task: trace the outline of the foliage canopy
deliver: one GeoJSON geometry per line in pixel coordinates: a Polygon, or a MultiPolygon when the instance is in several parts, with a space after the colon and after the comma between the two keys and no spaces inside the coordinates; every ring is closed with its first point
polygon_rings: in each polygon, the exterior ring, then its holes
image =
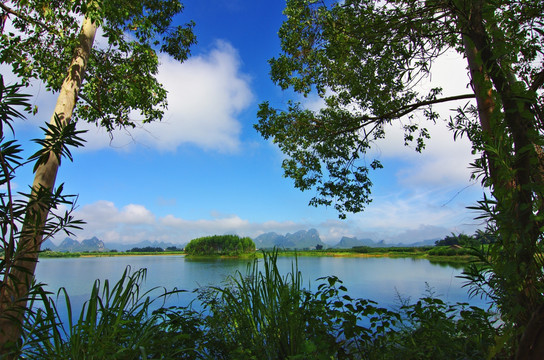
{"type": "MultiPolygon", "coordinates": [[[[362,211],[371,200],[371,181],[368,173],[383,166],[378,160],[366,158],[366,154],[373,141],[385,137],[385,126],[401,118],[405,131],[405,143],[414,141],[416,150],[421,151],[429,134],[423,123],[418,121],[418,116],[435,122],[439,117],[432,105],[449,101],[474,98],[477,94],[469,92],[450,97],[442,97],[440,86],[423,93],[417,86],[422,79],[429,76],[435,59],[449,49],[465,53],[464,38],[474,32],[466,23],[471,13],[478,11],[484,18],[485,26],[494,29],[488,40],[495,57],[502,58],[500,66],[507,65],[515,79],[512,84],[530,101],[535,111],[542,107],[543,98],[535,92],[542,88],[542,66],[540,60],[544,35],[541,30],[543,5],[541,1],[407,1],[390,1],[350,0],[339,2],[329,2],[314,0],[288,0],[284,13],[287,17],[279,32],[283,52],[271,61],[271,78],[283,89],[291,89],[305,96],[315,91],[324,101],[324,107],[318,111],[306,110],[300,102],[289,102],[286,109],[277,109],[267,102],[261,104],[256,129],[266,138],[271,138],[287,156],[283,163],[286,176],[294,180],[294,185],[301,190],[316,189],[316,195],[311,201],[312,205],[334,205],[342,218],[346,213],[362,211]]],[[[458,130],[463,131],[479,126],[477,122],[463,118],[467,123],[458,130]]],[[[466,113],[477,114],[477,110],[472,107],[466,113]]],[[[474,141],[478,135],[472,133],[474,141]]]]}
{"type": "Polygon", "coordinates": [[[143,122],[161,120],[166,104],[166,91],[156,79],[159,62],[157,51],[163,52],[182,62],[190,55],[189,47],[196,42],[192,29],[194,25],[191,21],[181,26],[173,26],[172,19],[182,11],[183,6],[179,1],[165,0],[150,0],[134,1],[118,0],[110,1],[88,0],[68,1],[30,0],[32,1],[0,2],[0,8],[5,15],[6,23],[0,37],[0,64],[11,65],[13,72],[24,84],[33,79],[42,80],[48,90],[60,91],[72,58],[74,50],[79,42],[81,17],[89,17],[102,29],[101,38],[93,49],[87,66],[85,80],[79,94],[81,101],[76,108],[74,119],[93,122],[110,130],[117,127],[138,125],[131,117],[135,112],[141,115],[143,122]]]}

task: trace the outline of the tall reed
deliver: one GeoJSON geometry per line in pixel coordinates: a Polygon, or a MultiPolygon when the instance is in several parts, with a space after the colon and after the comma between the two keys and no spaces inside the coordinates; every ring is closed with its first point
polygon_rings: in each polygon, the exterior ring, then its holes
{"type": "Polygon", "coordinates": [[[328,339],[328,343],[336,341],[328,332],[325,325],[320,319],[321,315],[325,314],[323,304],[312,301],[313,295],[303,287],[303,280],[296,261],[292,264],[291,271],[282,277],[277,266],[277,251],[265,253],[262,260],[263,270],[259,268],[260,260],[253,261],[247,277],[239,272],[229,277],[224,287],[211,287],[200,295],[207,313],[206,320],[209,355],[212,358],[233,358],[248,359],[257,356],[261,359],[284,359],[303,354],[317,354],[319,345],[325,343],[320,340],[328,339]]]}
{"type": "Polygon", "coordinates": [[[155,358],[154,353],[161,358],[195,358],[179,355],[182,353],[194,351],[192,346],[181,346],[182,342],[176,340],[177,331],[168,320],[168,311],[164,308],[160,311],[152,312],[152,304],[178,291],[168,292],[164,291],[161,295],[151,298],[151,294],[160,288],[143,291],[142,286],[147,274],[146,268],[131,273],[128,266],[118,282],[111,286],[107,279],[102,286],[99,280],[94,281],[89,299],[84,304],[77,319],[73,317],[71,298],[63,287],[59,292],[57,298],[62,296],[67,310],[67,322],[63,324],[57,303],[42,291],[40,298],[43,308],[36,310],[28,323],[24,338],[26,343],[23,347],[23,353],[25,358],[48,359],[122,359],[155,358]],[[171,344],[177,342],[174,349],[171,344]]]}

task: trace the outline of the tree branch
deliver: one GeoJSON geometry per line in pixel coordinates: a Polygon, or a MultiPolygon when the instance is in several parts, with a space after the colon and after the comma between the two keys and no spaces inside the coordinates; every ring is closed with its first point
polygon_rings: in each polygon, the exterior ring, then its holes
{"type": "Polygon", "coordinates": [[[437,104],[452,101],[467,99],[471,99],[475,98],[475,94],[462,94],[464,95],[459,95],[448,97],[432,100],[428,100],[419,102],[402,107],[384,115],[375,117],[367,117],[366,120],[379,120],[392,119],[399,118],[419,108],[424,106],[437,104]]]}
{"type": "MultiPolygon", "coordinates": [[[[29,17],[22,13],[7,6],[2,2],[0,2],[0,7],[4,12],[4,14],[11,14],[27,22],[32,23],[38,25],[48,31],[55,34],[59,34],[59,32],[56,28],[49,26],[46,24],[36,19],[29,17]]],[[[1,33],[3,33],[3,26],[6,20],[6,18],[5,20],[6,15],[4,15],[2,25],[2,32],[0,32],[1,33]]]]}
{"type": "Polygon", "coordinates": [[[544,85],[544,69],[537,74],[536,74],[530,87],[531,92],[532,91],[536,91],[544,85]]]}
{"type": "Polygon", "coordinates": [[[400,108],[380,116],[372,116],[364,115],[360,117],[361,123],[353,128],[345,129],[332,134],[334,136],[344,133],[349,132],[353,132],[359,130],[372,123],[377,122],[384,122],[382,121],[397,119],[414,111],[421,107],[431,105],[452,101],[467,99],[474,99],[476,95],[472,94],[465,94],[432,100],[427,100],[404,106],[400,108]]]}
{"type": "Polygon", "coordinates": [[[90,106],[95,110],[103,117],[105,117],[105,115],[104,113],[99,106],[95,105],[89,98],[84,95],[80,93],[77,96],[83,100],[90,106]]]}

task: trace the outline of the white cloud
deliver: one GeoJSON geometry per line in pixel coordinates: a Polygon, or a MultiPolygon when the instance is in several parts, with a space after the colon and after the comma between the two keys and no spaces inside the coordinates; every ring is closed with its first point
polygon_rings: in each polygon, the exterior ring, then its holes
{"type": "MultiPolygon", "coordinates": [[[[422,115],[415,114],[420,126],[428,128],[431,138],[426,141],[426,147],[421,154],[413,150],[413,146],[404,146],[404,134],[402,126],[402,120],[386,128],[386,138],[377,142],[375,155],[388,159],[402,159],[406,164],[403,169],[398,172],[399,183],[409,186],[458,184],[467,183],[470,177],[469,164],[474,161],[474,156],[471,152],[471,142],[465,137],[454,141],[452,132],[448,130],[444,121],[455,115],[455,109],[465,104],[468,100],[455,101],[436,105],[432,108],[439,113],[442,118],[436,124],[426,121],[422,115]]],[[[427,91],[431,88],[439,86],[443,88],[443,97],[472,93],[467,87],[469,80],[466,69],[466,62],[459,54],[452,52],[447,52],[433,64],[431,77],[422,81],[419,86],[422,92],[427,91]]]]}
{"type": "Polygon", "coordinates": [[[152,224],[156,221],[154,215],[147,209],[144,206],[136,204],[129,204],[120,209],[117,208],[113,202],[101,200],[92,204],[82,206],[77,212],[78,216],[88,223],[91,224],[103,224],[108,227],[111,226],[137,224],[143,225],[148,224],[152,224]]]}
{"type": "Polygon", "coordinates": [[[253,223],[236,215],[211,214],[210,218],[204,219],[191,220],[178,217],[171,214],[160,218],[155,216],[145,206],[137,204],[129,204],[120,209],[112,202],[102,200],[91,204],[83,206],[77,210],[75,216],[84,220],[86,224],[83,230],[74,232],[80,240],[96,236],[106,242],[117,242],[134,243],[145,240],[158,241],[167,241],[175,243],[185,243],[197,237],[219,234],[234,233],[243,236],[255,237],[265,232],[272,231],[287,232],[308,228],[308,225],[294,222],[281,222],[271,221],[263,223],[253,223]]]}
{"type": "Polygon", "coordinates": [[[463,232],[471,234],[482,225],[473,219],[475,214],[467,210],[466,207],[472,205],[475,198],[479,196],[481,189],[476,185],[465,188],[431,187],[421,187],[416,189],[400,190],[394,193],[377,196],[364,212],[349,216],[350,228],[355,235],[366,236],[392,243],[403,242],[412,242],[446,236],[452,232],[458,233],[463,232]]]}
{"type": "MultiPolygon", "coordinates": [[[[457,108],[466,104],[467,100],[454,101],[435,105],[432,109],[439,113],[442,120],[438,120],[436,124],[429,121],[420,113],[413,113],[414,117],[413,121],[429,131],[430,139],[425,141],[426,146],[422,153],[415,152],[416,143],[405,145],[403,126],[411,122],[405,117],[394,121],[385,128],[386,138],[375,141],[367,155],[368,159],[378,158],[385,166],[393,160],[397,163],[401,162],[400,169],[397,173],[398,183],[404,186],[415,187],[429,185],[468,184],[471,172],[468,165],[474,161],[474,156],[471,152],[471,142],[465,137],[454,141],[452,132],[448,130],[445,120],[455,115],[457,108]]],[[[467,88],[469,81],[468,73],[466,69],[466,62],[460,55],[453,51],[449,51],[436,60],[432,67],[432,74],[421,80],[417,87],[422,94],[426,94],[431,88],[442,87],[443,91],[441,96],[446,97],[464,94],[470,94],[471,90],[467,88]]],[[[318,111],[326,106],[323,100],[316,93],[300,99],[304,107],[313,111],[318,111]]]]}
{"type": "Polygon", "coordinates": [[[399,164],[400,168],[396,174],[398,183],[404,186],[414,187],[427,186],[441,186],[465,184],[469,183],[471,174],[470,163],[474,162],[475,156],[471,152],[471,143],[465,138],[454,141],[452,132],[448,130],[445,124],[440,122],[436,124],[429,124],[428,128],[431,135],[430,139],[426,140],[426,148],[419,153],[409,146],[404,146],[403,131],[399,126],[391,126],[386,129],[386,139],[377,141],[369,155],[380,159],[385,166],[393,161],[399,164]]]}
{"type": "Polygon", "coordinates": [[[236,234],[254,238],[266,232],[275,232],[281,234],[314,228],[318,230],[323,241],[334,245],[343,236],[370,238],[376,241],[383,240],[392,243],[402,242],[407,243],[445,236],[453,232],[461,232],[472,233],[477,227],[466,211],[462,211],[464,204],[455,201],[438,205],[432,205],[436,194],[416,194],[406,198],[376,199],[375,204],[369,206],[364,213],[352,215],[345,221],[334,219],[321,222],[302,220],[253,222],[236,214],[213,214],[207,219],[185,219],[171,214],[161,217],[156,216],[143,205],[130,204],[120,208],[110,201],[100,201],[84,206],[77,210],[76,217],[85,220],[86,224],[83,230],[74,232],[79,240],[96,236],[105,242],[137,243],[144,240],[169,242],[183,244],[198,237],[220,234],[236,234]]]}
{"type": "Polygon", "coordinates": [[[182,64],[165,56],[159,57],[161,62],[158,79],[168,91],[168,108],[162,121],[144,125],[129,131],[115,131],[112,143],[104,131],[88,125],[90,132],[86,149],[94,149],[110,146],[124,148],[128,145],[138,144],[167,151],[173,151],[182,143],[191,143],[208,150],[231,152],[239,150],[241,126],[236,117],[249,106],[253,98],[249,78],[240,72],[241,61],[236,50],[228,42],[218,41],[208,54],[191,57],[182,64]]]}
{"type": "Polygon", "coordinates": [[[119,215],[117,222],[118,221],[127,224],[150,224],[154,223],[154,215],[147,209],[144,206],[135,204],[130,204],[125,206],[119,215]]]}
{"type": "MultiPolygon", "coordinates": [[[[105,130],[88,123],[79,123],[77,128],[89,131],[83,136],[87,141],[82,151],[110,148],[127,150],[137,145],[168,151],[174,151],[182,144],[190,143],[205,149],[223,152],[234,152],[239,149],[240,143],[241,125],[236,116],[248,108],[254,98],[250,84],[250,78],[241,72],[241,60],[236,50],[228,42],[218,41],[207,54],[191,57],[182,64],[164,55],[160,55],[160,63],[158,79],[168,91],[168,107],[162,121],[139,126],[134,129],[114,130],[112,140],[105,130]]],[[[38,106],[39,111],[36,116],[29,116],[27,122],[19,123],[18,127],[33,127],[48,122],[57,99],[57,94],[45,91],[44,85],[34,80],[31,88],[25,90],[33,95],[32,102],[38,106]]],[[[5,65],[0,68],[6,74],[5,81],[9,83],[17,81],[5,65]]],[[[136,124],[140,120],[135,118],[136,124]]]]}

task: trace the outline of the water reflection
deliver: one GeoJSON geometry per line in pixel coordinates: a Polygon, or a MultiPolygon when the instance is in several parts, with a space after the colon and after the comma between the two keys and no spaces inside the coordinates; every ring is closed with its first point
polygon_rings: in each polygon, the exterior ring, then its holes
{"type": "MultiPolygon", "coordinates": [[[[147,278],[144,289],[159,287],[169,290],[176,289],[183,289],[188,291],[171,297],[166,305],[187,305],[196,298],[195,288],[212,285],[220,285],[228,275],[233,275],[238,271],[245,275],[252,260],[248,259],[188,259],[179,255],[167,255],[165,256],[135,256],[41,259],[38,265],[36,275],[38,281],[45,283],[50,291],[55,292],[61,287],[66,288],[75,309],[81,308],[84,301],[88,299],[92,285],[95,280],[116,282],[128,265],[134,270],[147,268],[147,278]]],[[[415,300],[425,295],[429,286],[438,297],[448,302],[468,302],[479,307],[486,307],[486,301],[478,298],[469,298],[463,280],[458,277],[462,272],[463,267],[458,264],[450,264],[431,262],[424,259],[400,258],[299,257],[298,267],[302,274],[306,288],[315,291],[320,282],[318,278],[334,275],[343,281],[351,297],[371,299],[378,302],[380,306],[395,307],[398,303],[398,298],[415,300]]],[[[278,266],[283,275],[291,271],[294,257],[278,257],[278,266]]]]}

